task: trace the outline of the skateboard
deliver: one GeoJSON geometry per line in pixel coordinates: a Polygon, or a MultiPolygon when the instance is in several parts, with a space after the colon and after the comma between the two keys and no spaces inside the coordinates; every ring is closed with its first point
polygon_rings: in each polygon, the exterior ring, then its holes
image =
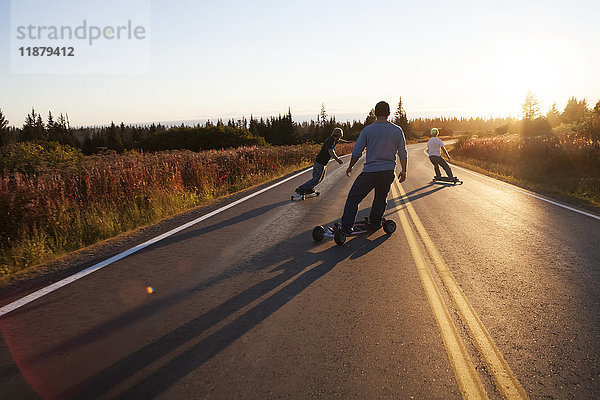
{"type": "Polygon", "coordinates": [[[447,177],[436,177],[434,176],[432,180],[432,182],[437,182],[452,183],[453,185],[462,184],[463,184],[463,181],[456,177],[451,178],[447,177]]]}
{"type": "MultiPolygon", "coordinates": [[[[348,236],[355,236],[375,232],[369,223],[368,217],[366,216],[364,221],[356,221],[353,227],[354,230],[350,235],[341,229],[341,223],[335,223],[334,226],[330,226],[326,229],[322,226],[317,226],[313,229],[312,236],[315,241],[321,241],[324,237],[333,238],[335,242],[338,246],[344,244],[348,236]]],[[[384,232],[391,236],[396,229],[396,223],[392,220],[388,220],[382,217],[382,225],[384,232]]]]}
{"type": "Polygon", "coordinates": [[[304,200],[307,198],[312,197],[316,197],[320,195],[320,192],[311,192],[313,193],[298,194],[291,196],[291,200],[295,201],[300,200],[304,200]]]}

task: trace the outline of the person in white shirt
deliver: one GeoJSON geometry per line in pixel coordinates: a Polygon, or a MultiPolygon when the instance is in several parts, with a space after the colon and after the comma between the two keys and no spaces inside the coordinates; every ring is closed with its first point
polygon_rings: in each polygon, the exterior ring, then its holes
{"type": "Polygon", "coordinates": [[[454,177],[451,169],[447,162],[442,158],[441,154],[441,150],[443,150],[449,160],[451,158],[448,152],[444,146],[444,144],[442,140],[438,138],[439,132],[438,128],[432,128],[430,132],[432,137],[427,144],[427,153],[431,162],[434,166],[435,176],[437,178],[441,178],[439,166],[441,166],[447,174],[448,178],[453,179],[454,177]]]}

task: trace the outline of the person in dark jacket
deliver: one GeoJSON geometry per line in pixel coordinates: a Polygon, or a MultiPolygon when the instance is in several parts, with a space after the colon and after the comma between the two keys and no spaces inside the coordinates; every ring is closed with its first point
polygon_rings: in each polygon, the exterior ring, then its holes
{"type": "Polygon", "coordinates": [[[342,140],[343,134],[343,130],[340,128],[335,128],[330,136],[325,140],[313,166],[312,177],[311,179],[298,187],[295,191],[299,194],[309,194],[314,193],[314,188],[324,179],[327,166],[331,158],[335,159],[340,165],[344,162],[336,155],[334,149],[337,143],[351,143],[348,141],[342,140]]]}

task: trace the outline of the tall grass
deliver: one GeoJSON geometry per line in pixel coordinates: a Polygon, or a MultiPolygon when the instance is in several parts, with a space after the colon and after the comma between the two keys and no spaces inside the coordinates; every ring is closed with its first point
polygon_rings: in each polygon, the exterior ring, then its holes
{"type": "Polygon", "coordinates": [[[486,138],[462,139],[457,142],[452,151],[452,156],[457,159],[484,169],[548,191],[575,197],[600,207],[600,140],[573,134],[524,137],[513,135],[486,138]]]}
{"type": "MultiPolygon", "coordinates": [[[[52,258],[205,203],[211,200],[272,179],[299,168],[312,164],[320,146],[306,145],[271,147],[243,147],[235,149],[197,152],[185,151],[171,151],[148,154],[132,152],[123,155],[109,154],[85,157],[76,150],[64,146],[31,144],[16,145],[4,148],[0,155],[0,224],[0,276],[10,274],[52,258]]],[[[338,154],[348,154],[351,150],[351,145],[338,145],[338,154]]]]}

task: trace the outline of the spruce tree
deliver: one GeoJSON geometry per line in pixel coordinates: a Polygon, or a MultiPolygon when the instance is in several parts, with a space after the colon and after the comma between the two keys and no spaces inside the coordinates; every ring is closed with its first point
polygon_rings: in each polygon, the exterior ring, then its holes
{"type": "Polygon", "coordinates": [[[551,108],[546,115],[546,118],[551,127],[555,127],[561,123],[561,114],[557,107],[556,101],[555,103],[554,101],[551,108]]]}
{"type": "Polygon", "coordinates": [[[48,113],[48,117],[46,127],[46,136],[49,141],[54,141],[58,142],[59,140],[57,133],[58,133],[56,127],[52,113],[49,111],[48,113]]]}
{"type": "Polygon", "coordinates": [[[46,139],[46,134],[44,124],[42,120],[41,115],[36,113],[33,107],[31,114],[28,114],[25,120],[23,127],[22,136],[22,140],[27,141],[43,140],[46,139]]]}
{"type": "Polygon", "coordinates": [[[8,131],[8,121],[5,117],[2,111],[2,109],[0,109],[0,132],[8,131]]]}
{"type": "Polygon", "coordinates": [[[406,136],[409,136],[411,131],[409,122],[405,111],[402,102],[402,98],[400,97],[396,112],[395,111],[393,122],[402,128],[406,136]]]}
{"type": "Polygon", "coordinates": [[[0,110],[0,147],[8,144],[16,142],[14,135],[9,127],[9,121],[5,117],[1,109],[0,110]]]}
{"type": "Polygon", "coordinates": [[[319,123],[322,125],[320,126],[325,126],[327,123],[327,114],[325,108],[324,103],[322,103],[321,112],[320,110],[319,117],[319,123]]]}
{"type": "Polygon", "coordinates": [[[375,122],[376,120],[375,110],[373,109],[371,109],[368,115],[365,120],[364,125],[366,126],[371,124],[375,122]]]}
{"type": "Polygon", "coordinates": [[[577,97],[570,97],[561,116],[563,122],[568,123],[572,123],[581,121],[587,114],[589,111],[586,98],[580,101],[575,98],[577,97]]]}
{"type": "Polygon", "coordinates": [[[540,101],[537,98],[532,92],[528,92],[525,99],[524,103],[522,104],[523,116],[523,120],[533,120],[540,116],[540,109],[539,105],[540,101]]]}

